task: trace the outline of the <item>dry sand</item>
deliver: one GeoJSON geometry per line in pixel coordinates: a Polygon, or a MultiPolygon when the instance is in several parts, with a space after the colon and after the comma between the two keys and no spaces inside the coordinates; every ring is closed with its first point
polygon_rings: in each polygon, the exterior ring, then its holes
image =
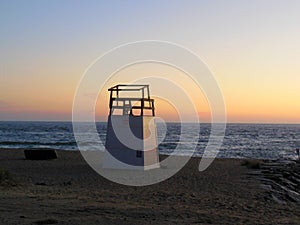
{"type": "Polygon", "coordinates": [[[270,197],[270,191],[262,188],[261,180],[249,173],[253,174],[253,170],[241,165],[242,160],[228,159],[216,159],[206,171],[200,173],[197,169],[200,158],[193,158],[181,171],[171,178],[158,184],[144,187],[132,187],[120,185],[101,177],[86,164],[79,152],[65,151],[58,151],[58,159],[49,161],[37,161],[25,160],[23,150],[0,150],[0,167],[10,171],[16,185],[8,184],[0,185],[0,224],[149,224],[300,224],[300,205],[295,202],[286,202],[279,204],[270,197]]]}

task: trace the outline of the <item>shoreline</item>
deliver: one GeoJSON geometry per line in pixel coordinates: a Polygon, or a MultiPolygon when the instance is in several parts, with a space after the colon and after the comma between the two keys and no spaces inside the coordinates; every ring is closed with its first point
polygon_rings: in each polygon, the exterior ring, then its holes
{"type": "MultiPolygon", "coordinates": [[[[59,152],[79,152],[82,150],[76,149],[64,149],[46,148],[22,148],[24,147],[18,148],[1,148],[0,146],[0,151],[3,150],[3,151],[10,150],[14,151],[16,150],[20,151],[29,150],[53,150],[59,152]]],[[[239,157],[241,158],[227,157],[217,157],[214,159],[227,159],[246,160],[250,160],[269,161],[274,162],[282,160],[295,161],[297,161],[297,159],[289,158],[283,158],[285,157],[275,159],[269,158],[245,158],[239,157]]],[[[193,155],[194,156],[184,155],[175,155],[173,156],[180,157],[201,158],[202,158],[201,156],[193,155]]],[[[167,157],[171,155],[169,154],[159,153],[159,155],[163,157],[167,157]]],[[[103,152],[106,150],[85,150],[88,151],[99,151],[103,152]]]]}

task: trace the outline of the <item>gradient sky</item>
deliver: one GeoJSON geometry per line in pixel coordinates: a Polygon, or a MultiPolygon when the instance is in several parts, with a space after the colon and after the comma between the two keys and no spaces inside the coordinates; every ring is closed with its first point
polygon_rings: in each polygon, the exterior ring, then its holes
{"type": "MultiPolygon", "coordinates": [[[[208,65],[213,72],[222,90],[227,108],[228,122],[300,123],[300,0],[269,0],[203,1],[197,0],[143,1],[139,0],[133,1],[111,0],[104,1],[28,0],[24,1],[2,0],[0,4],[0,120],[71,120],[73,98],[77,84],[84,71],[95,58],[114,47],[124,43],[147,39],[170,41],[187,47],[199,55],[208,65]]],[[[198,109],[200,114],[210,112],[206,106],[198,109]]],[[[168,107],[162,106],[161,113],[166,113],[168,107]]],[[[170,115],[170,121],[174,115],[170,115]]]]}

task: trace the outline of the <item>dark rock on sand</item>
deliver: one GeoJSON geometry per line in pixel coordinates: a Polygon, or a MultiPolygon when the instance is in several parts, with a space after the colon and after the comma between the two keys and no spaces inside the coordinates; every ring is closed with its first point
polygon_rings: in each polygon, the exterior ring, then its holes
{"type": "Polygon", "coordinates": [[[57,155],[55,150],[49,149],[35,149],[33,150],[24,150],[25,158],[29,160],[46,160],[57,159],[57,155]]]}

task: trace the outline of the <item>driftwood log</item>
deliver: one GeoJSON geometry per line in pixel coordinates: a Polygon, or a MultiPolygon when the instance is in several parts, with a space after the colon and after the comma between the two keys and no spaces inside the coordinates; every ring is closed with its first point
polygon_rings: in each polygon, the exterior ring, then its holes
{"type": "Polygon", "coordinates": [[[37,149],[35,150],[24,150],[25,158],[29,160],[46,160],[57,159],[57,155],[55,150],[49,149],[37,149]]]}

